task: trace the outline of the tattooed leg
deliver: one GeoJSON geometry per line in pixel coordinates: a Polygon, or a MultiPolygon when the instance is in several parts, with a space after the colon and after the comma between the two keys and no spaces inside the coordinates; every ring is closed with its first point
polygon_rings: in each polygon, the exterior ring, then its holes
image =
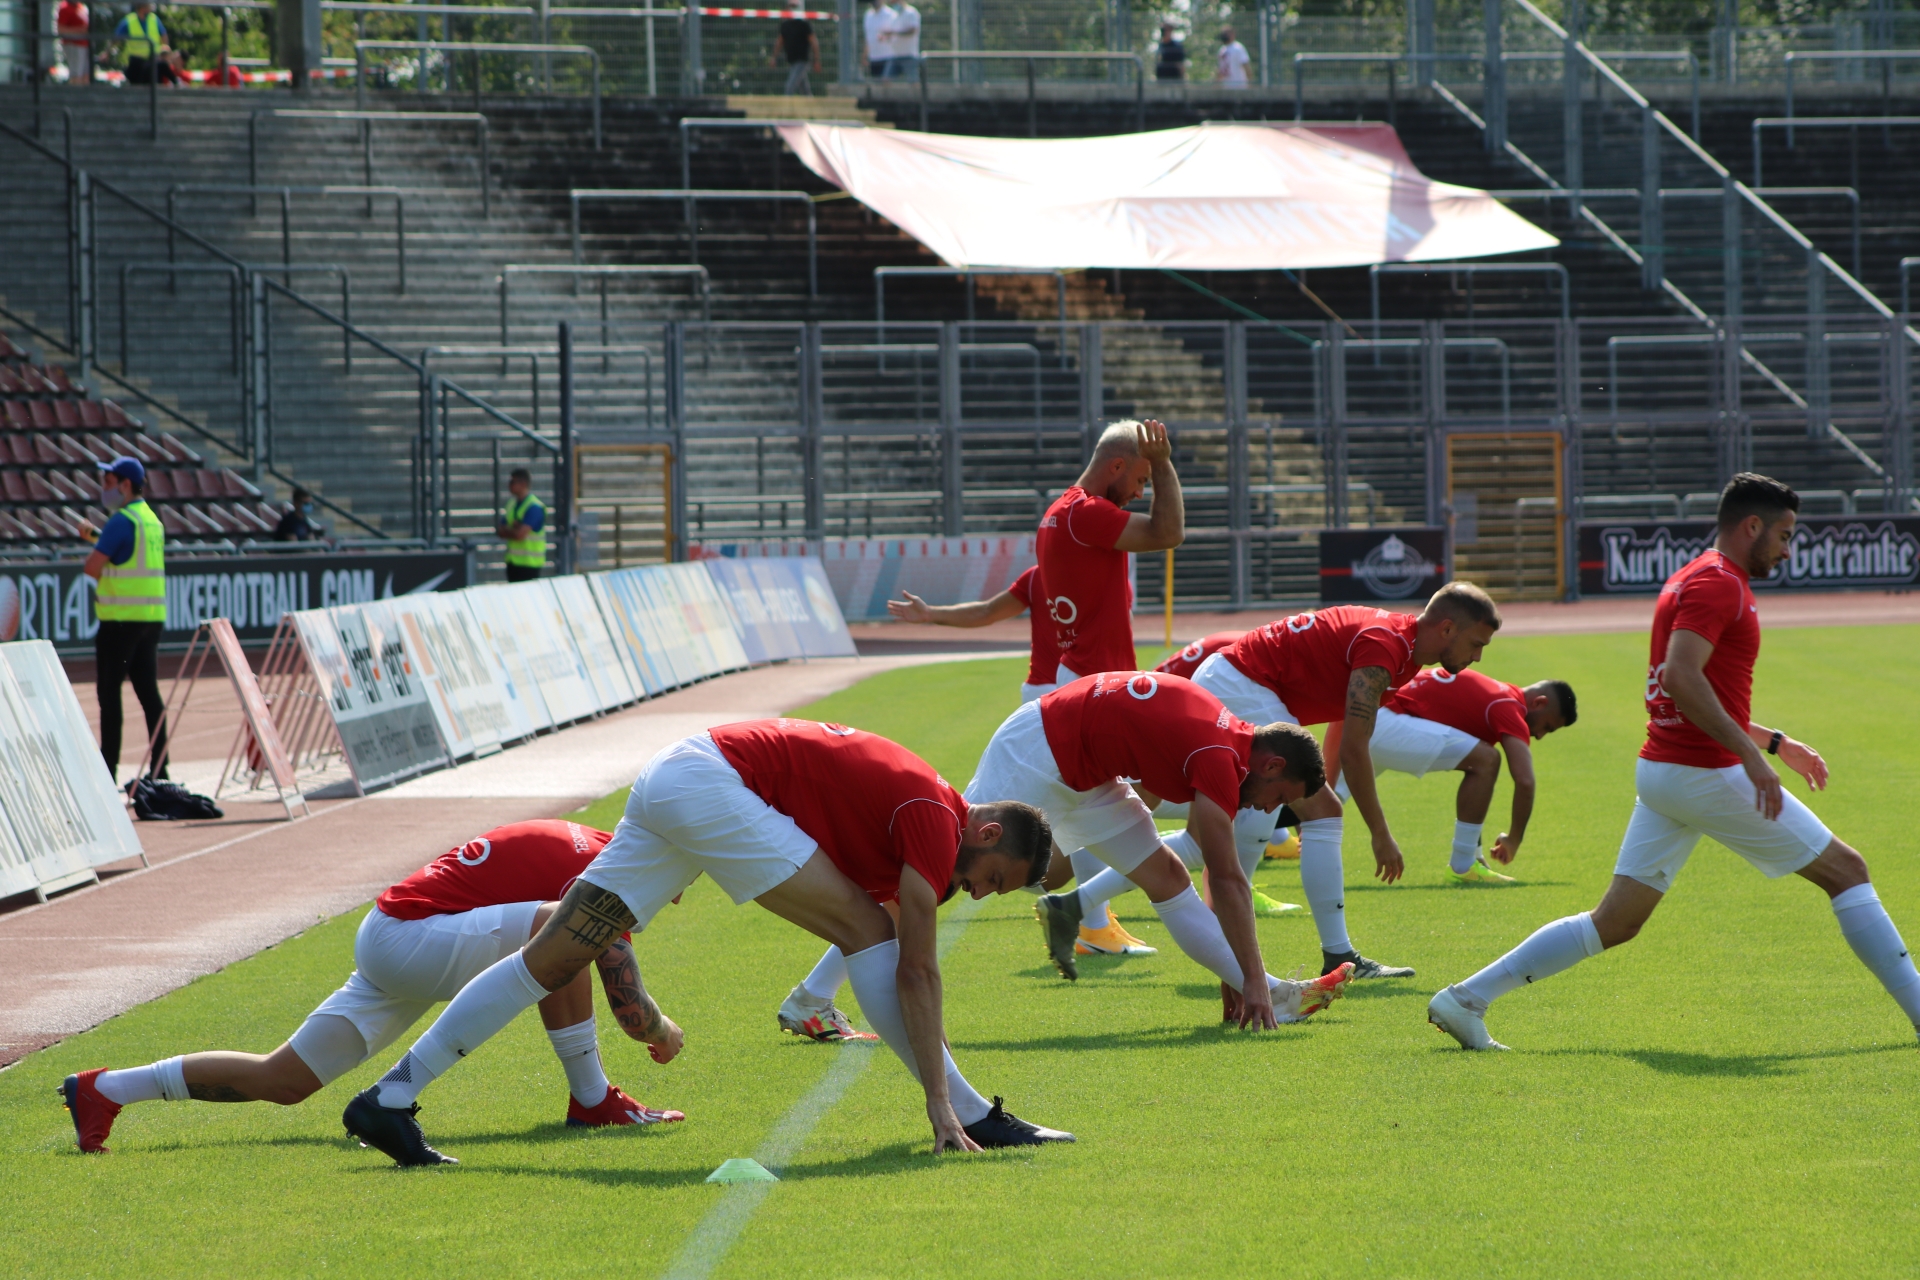
{"type": "Polygon", "coordinates": [[[289,1044],[284,1043],[268,1056],[229,1052],[206,1052],[187,1055],[181,1064],[190,1097],[201,1101],[226,1103],[264,1101],[293,1106],[320,1090],[322,1082],[289,1044]]]}
{"type": "Polygon", "coordinates": [[[582,880],[576,881],[537,935],[529,942],[523,953],[527,970],[547,991],[557,992],[635,925],[635,918],[620,895],[582,880]]]}

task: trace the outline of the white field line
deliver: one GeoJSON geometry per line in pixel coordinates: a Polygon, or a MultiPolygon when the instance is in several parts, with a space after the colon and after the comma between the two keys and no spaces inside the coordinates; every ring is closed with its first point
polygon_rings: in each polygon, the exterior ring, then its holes
{"type": "MultiPolygon", "coordinates": [[[[877,1051],[870,1041],[841,1044],[831,1070],[778,1121],[753,1158],[776,1174],[797,1155],[816,1126],[865,1071],[877,1051]]],[[[777,1184],[769,1182],[736,1183],[721,1189],[720,1200],[695,1228],[665,1276],[667,1280],[706,1280],[737,1241],[759,1206],[777,1184]]],[[[942,959],[963,931],[980,903],[964,897],[949,911],[939,930],[937,953],[942,959]]]]}

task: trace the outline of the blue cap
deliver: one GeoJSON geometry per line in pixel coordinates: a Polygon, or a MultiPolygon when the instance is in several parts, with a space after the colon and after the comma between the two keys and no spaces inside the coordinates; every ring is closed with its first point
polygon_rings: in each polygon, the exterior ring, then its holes
{"type": "Polygon", "coordinates": [[[137,485],[144,487],[146,480],[146,473],[144,465],[139,459],[132,456],[123,455],[108,463],[97,464],[101,471],[130,481],[137,485]]]}

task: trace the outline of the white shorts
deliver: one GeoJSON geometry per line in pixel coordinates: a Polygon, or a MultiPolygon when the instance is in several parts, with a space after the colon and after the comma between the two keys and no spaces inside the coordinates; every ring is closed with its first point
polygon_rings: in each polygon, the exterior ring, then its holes
{"type": "Polygon", "coordinates": [[[524,947],[529,939],[539,901],[483,907],[460,913],[435,915],[416,920],[396,920],[375,907],[363,919],[355,939],[355,972],[313,1012],[288,1042],[324,1085],[386,1048],[434,1004],[449,999],[482,971],[524,947]],[[359,1033],[359,1046],[345,1045],[335,1027],[316,1020],[342,1018],[359,1033]]]}
{"type": "Polygon", "coordinates": [[[1125,874],[1140,865],[1162,843],[1151,813],[1129,786],[1116,779],[1081,793],[1066,785],[1045,735],[1038,702],[1025,704],[1008,717],[992,737],[964,794],[969,802],[1023,801],[1043,810],[1051,823],[1055,845],[1068,852],[1083,848],[1110,867],[1125,874]]]}
{"type": "Polygon", "coordinates": [[[1742,857],[1771,879],[1799,871],[1815,859],[1833,840],[1832,834],[1802,801],[1789,792],[1783,792],[1783,808],[1777,820],[1768,820],[1756,809],[1756,789],[1740,765],[1714,769],[1639,759],[1636,771],[1636,804],[1619,853],[1614,874],[1629,877],[1665,894],[1701,836],[1710,837],[1742,857]]]}
{"type": "MultiPolygon", "coordinates": [[[[1380,708],[1368,747],[1376,775],[1389,770],[1421,777],[1427,772],[1452,770],[1481,743],[1480,739],[1445,724],[1380,708]]],[[[1335,791],[1343,802],[1350,796],[1344,776],[1335,791]]]]}
{"type": "Polygon", "coordinates": [[[1034,701],[1056,690],[1061,685],[1057,682],[1050,684],[1037,684],[1023,683],[1020,688],[1020,700],[1022,704],[1034,701]]]}
{"type": "Polygon", "coordinates": [[[738,905],[755,899],[794,875],[818,847],[794,822],[749,789],[706,732],[676,742],[649,761],[634,784],[612,839],[582,873],[580,879],[620,895],[636,919],[635,929],[644,929],[655,914],[705,871],[738,905]]]}
{"type": "Polygon", "coordinates": [[[1233,714],[1257,727],[1275,723],[1299,723],[1274,691],[1252,679],[1217,652],[1204,659],[1191,678],[1193,683],[1213,694],[1233,714]]]}
{"type": "Polygon", "coordinates": [[[1082,676],[1068,668],[1063,663],[1056,666],[1055,682],[1053,688],[1058,688],[1083,677],[1082,676]]]}

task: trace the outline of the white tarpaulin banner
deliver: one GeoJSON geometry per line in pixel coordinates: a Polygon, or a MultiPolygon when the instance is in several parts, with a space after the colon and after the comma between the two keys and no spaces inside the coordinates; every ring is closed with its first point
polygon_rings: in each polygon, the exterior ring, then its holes
{"type": "Polygon", "coordinates": [[[522,707],[531,731],[541,732],[554,727],[554,718],[546,703],[535,671],[534,644],[544,633],[530,634],[499,589],[494,587],[475,587],[459,592],[495,661],[499,680],[510,698],[522,707]]]}
{"type": "Polygon", "coordinates": [[[555,617],[558,624],[567,628],[598,703],[596,710],[610,710],[634,701],[640,695],[629,679],[586,578],[576,575],[565,575],[542,581],[555,600],[555,617]]]}
{"type": "Polygon", "coordinates": [[[428,593],[350,607],[394,616],[417,674],[425,680],[430,704],[450,752],[456,759],[489,754],[500,749],[504,743],[532,733],[530,722],[517,715],[496,675],[496,661],[484,650],[477,624],[462,603],[447,593],[428,593]]]}
{"type": "Polygon", "coordinates": [[[352,607],[295,612],[292,616],[309,667],[323,695],[358,787],[364,792],[447,765],[450,761],[423,685],[399,635],[383,632],[376,642],[359,617],[346,618],[352,607]],[[345,636],[335,621],[345,622],[345,636]]]}
{"type": "Polygon", "coordinates": [[[1077,139],[1008,139],[797,123],[779,126],[782,137],[806,165],[920,241],[950,266],[1055,268],[1303,269],[1472,258],[1554,247],[1559,241],[1479,190],[1433,181],[1413,166],[1391,125],[1211,123],[1172,130],[1077,139]]]}

